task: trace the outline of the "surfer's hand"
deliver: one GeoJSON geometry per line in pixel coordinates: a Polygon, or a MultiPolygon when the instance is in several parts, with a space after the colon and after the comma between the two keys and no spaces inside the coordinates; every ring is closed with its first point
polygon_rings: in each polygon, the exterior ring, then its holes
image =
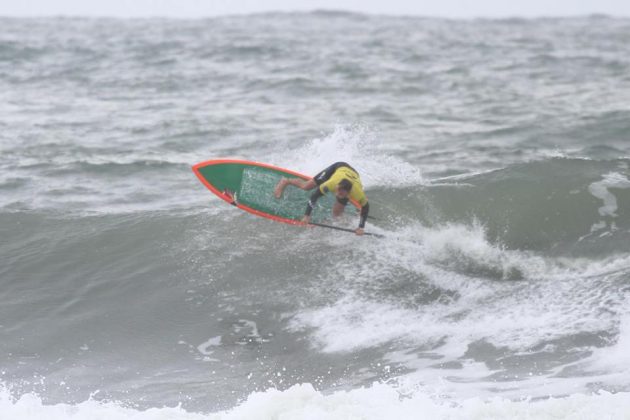
{"type": "Polygon", "coordinates": [[[361,236],[364,234],[364,229],[362,228],[357,228],[355,231],[356,235],[361,236]]]}
{"type": "Polygon", "coordinates": [[[309,224],[311,221],[311,216],[306,215],[302,218],[302,222],[306,224],[309,224]]]}

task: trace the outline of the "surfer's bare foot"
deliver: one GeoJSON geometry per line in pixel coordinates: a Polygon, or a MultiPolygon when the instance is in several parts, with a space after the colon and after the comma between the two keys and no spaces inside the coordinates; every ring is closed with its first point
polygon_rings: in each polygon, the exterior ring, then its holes
{"type": "Polygon", "coordinates": [[[285,187],[286,187],[288,181],[284,178],[282,178],[278,183],[275,188],[274,193],[275,197],[279,199],[281,197],[285,187]]]}

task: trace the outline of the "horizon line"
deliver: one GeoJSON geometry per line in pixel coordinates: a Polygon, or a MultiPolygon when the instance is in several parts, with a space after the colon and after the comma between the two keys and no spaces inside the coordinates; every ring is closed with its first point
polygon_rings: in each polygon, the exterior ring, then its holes
{"type": "Polygon", "coordinates": [[[272,15],[307,15],[312,14],[349,15],[369,17],[406,18],[418,18],[452,20],[526,20],[576,18],[594,18],[617,19],[629,18],[630,15],[615,15],[608,13],[597,12],[568,14],[532,14],[520,15],[514,14],[492,15],[451,16],[447,15],[412,13],[392,13],[361,11],[345,9],[336,9],[316,8],[309,10],[278,10],[243,12],[211,14],[207,13],[196,15],[138,14],[129,15],[115,14],[56,13],[34,14],[27,13],[23,14],[4,14],[0,12],[0,18],[62,18],[113,19],[130,20],[139,19],[190,20],[199,20],[219,18],[240,17],[272,15]]]}

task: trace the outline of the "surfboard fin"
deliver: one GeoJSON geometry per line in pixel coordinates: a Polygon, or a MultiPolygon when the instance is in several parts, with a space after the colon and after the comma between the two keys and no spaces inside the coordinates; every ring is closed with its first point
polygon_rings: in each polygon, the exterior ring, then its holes
{"type": "Polygon", "coordinates": [[[237,202],[235,193],[230,190],[226,188],[225,190],[224,188],[223,194],[228,200],[229,203],[235,206],[237,205],[237,202]]]}

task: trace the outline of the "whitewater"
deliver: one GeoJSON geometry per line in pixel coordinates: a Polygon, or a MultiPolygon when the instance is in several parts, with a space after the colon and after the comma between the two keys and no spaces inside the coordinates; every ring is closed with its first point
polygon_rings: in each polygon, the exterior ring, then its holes
{"type": "MultiPolygon", "coordinates": [[[[630,19],[603,17],[454,20],[321,11],[309,13],[274,13],[206,19],[0,18],[0,419],[630,419],[630,29],[630,19]],[[214,158],[246,158],[313,175],[335,161],[346,161],[360,172],[370,203],[369,231],[383,235],[382,239],[278,224],[240,211],[213,196],[195,177],[191,165],[214,158]]],[[[351,228],[358,222],[347,217],[337,222],[351,228]]]]}

